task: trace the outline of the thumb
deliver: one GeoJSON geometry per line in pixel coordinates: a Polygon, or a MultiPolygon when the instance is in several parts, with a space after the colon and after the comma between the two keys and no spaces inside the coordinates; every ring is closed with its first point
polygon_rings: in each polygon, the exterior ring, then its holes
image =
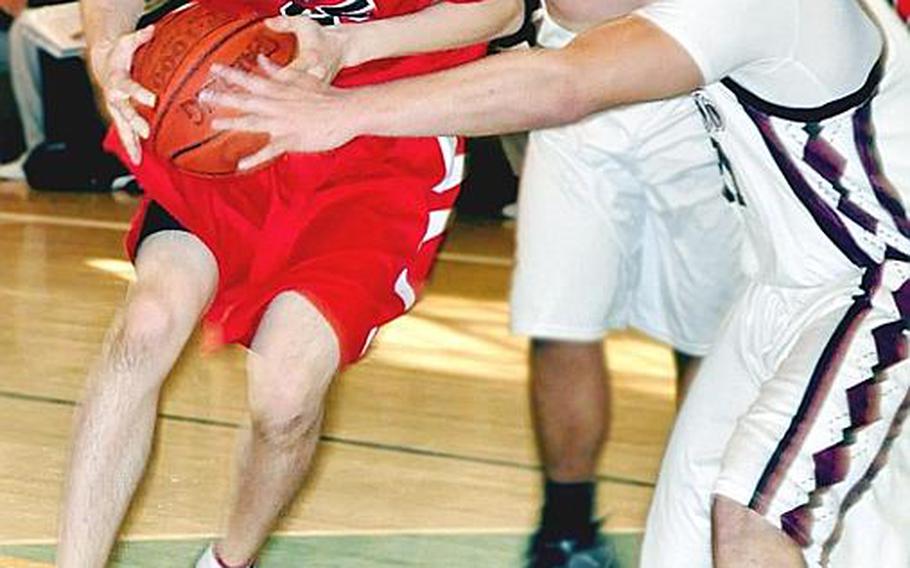
{"type": "Polygon", "coordinates": [[[284,33],[293,33],[295,30],[295,26],[290,17],[284,16],[276,16],[265,20],[265,26],[273,31],[284,33]]]}
{"type": "Polygon", "coordinates": [[[154,35],[154,25],[149,25],[137,31],[134,37],[135,39],[135,46],[137,47],[150,41],[154,35]]]}

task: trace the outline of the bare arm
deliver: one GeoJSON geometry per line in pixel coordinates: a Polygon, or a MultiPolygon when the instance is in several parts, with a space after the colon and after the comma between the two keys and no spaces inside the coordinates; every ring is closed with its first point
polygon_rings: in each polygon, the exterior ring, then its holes
{"type": "Polygon", "coordinates": [[[135,49],[152,38],[152,28],[148,27],[138,32],[133,31],[143,10],[143,0],[81,0],[83,26],[87,44],[87,58],[92,75],[104,100],[104,109],[113,122],[131,160],[137,164],[141,159],[140,138],[148,138],[149,126],[133,107],[134,102],[153,107],[155,100],[154,94],[132,80],[130,73],[132,59],[135,49]]]}
{"type": "Polygon", "coordinates": [[[637,16],[628,16],[599,26],[580,35],[564,49],[502,54],[440,73],[335,94],[350,117],[344,119],[357,135],[364,134],[405,136],[450,134],[481,135],[544,127],[573,122],[594,112],[624,104],[666,98],[688,92],[703,84],[699,68],[681,45],[650,22],[637,16]]]}
{"type": "Polygon", "coordinates": [[[90,55],[90,63],[93,67],[99,63],[95,59],[93,52],[111,49],[114,43],[123,36],[133,32],[143,9],[143,0],[80,0],[85,37],[90,55]]]}
{"type": "Polygon", "coordinates": [[[241,167],[250,167],[283,152],[315,152],[337,147],[360,135],[400,136],[481,135],[521,130],[574,122],[591,113],[620,105],[671,97],[691,91],[704,83],[699,68],[685,49],[666,33],[646,19],[633,15],[606,23],[578,36],[569,46],[558,50],[529,50],[498,55],[446,71],[359,89],[343,90],[324,85],[303,74],[284,73],[263,62],[268,78],[255,77],[231,70],[221,70],[222,78],[247,92],[206,93],[206,100],[241,111],[241,116],[216,120],[212,125],[219,129],[270,133],[273,141],[262,152],[241,162],[241,167]]]}

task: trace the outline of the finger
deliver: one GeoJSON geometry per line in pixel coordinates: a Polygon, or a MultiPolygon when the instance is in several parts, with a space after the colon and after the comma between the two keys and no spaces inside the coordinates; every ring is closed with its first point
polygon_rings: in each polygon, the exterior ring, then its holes
{"type": "Polygon", "coordinates": [[[293,76],[294,71],[290,66],[282,67],[276,64],[263,54],[257,55],[257,61],[260,68],[266,76],[275,81],[285,83],[293,76]]]}
{"type": "Polygon", "coordinates": [[[322,65],[319,65],[308,68],[306,72],[313,77],[322,81],[326,78],[328,72],[326,68],[322,65]]]}
{"type": "Polygon", "coordinates": [[[141,104],[148,107],[154,107],[156,103],[157,97],[152,91],[133,81],[128,81],[125,85],[125,90],[132,99],[141,104]]]}
{"type": "Polygon", "coordinates": [[[265,25],[270,29],[277,32],[292,33],[295,31],[295,25],[293,19],[286,16],[276,16],[265,20],[265,25]]]}
{"type": "Polygon", "coordinates": [[[257,114],[261,114],[267,104],[263,102],[262,98],[250,96],[246,94],[228,93],[219,91],[205,90],[198,97],[201,102],[210,104],[214,106],[257,114]]]}
{"type": "Polygon", "coordinates": [[[156,102],[156,95],[138,83],[125,76],[120,76],[115,82],[115,90],[121,99],[130,98],[143,105],[149,107],[153,107],[156,102]]]}
{"type": "Polygon", "coordinates": [[[229,85],[239,87],[251,93],[258,94],[267,94],[273,90],[274,86],[267,78],[263,78],[256,75],[221,65],[217,64],[211,66],[211,73],[229,85]]]}
{"type": "Polygon", "coordinates": [[[266,163],[281,155],[286,151],[282,145],[273,140],[263,148],[257,152],[243,159],[238,162],[238,170],[248,170],[254,168],[259,165],[266,163]]]}
{"type": "Polygon", "coordinates": [[[154,35],[154,25],[149,25],[132,34],[133,41],[132,44],[133,49],[136,49],[142,45],[150,41],[154,35]]]}
{"type": "Polygon", "coordinates": [[[242,132],[261,133],[268,133],[269,129],[264,123],[263,118],[253,115],[245,115],[240,117],[220,118],[213,119],[211,125],[212,129],[222,131],[226,130],[242,132]]]}
{"type": "Polygon", "coordinates": [[[146,139],[149,137],[150,129],[148,122],[127,102],[119,102],[114,105],[121,113],[123,118],[126,120],[133,132],[141,138],[146,139]]]}
{"type": "Polygon", "coordinates": [[[141,160],[141,153],[138,142],[128,123],[117,108],[110,106],[109,111],[117,132],[123,146],[131,163],[135,165],[139,164],[141,160]]]}

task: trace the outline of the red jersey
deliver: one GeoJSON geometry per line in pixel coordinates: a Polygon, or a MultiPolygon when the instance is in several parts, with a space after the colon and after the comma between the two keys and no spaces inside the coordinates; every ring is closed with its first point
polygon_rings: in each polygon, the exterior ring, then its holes
{"type": "MultiPolygon", "coordinates": [[[[105,144],[125,161],[143,188],[146,196],[126,240],[130,256],[137,254],[149,205],[153,200],[211,250],[219,265],[218,290],[204,321],[222,342],[251,343],[261,316],[273,297],[283,291],[296,291],[312,302],[333,326],[341,347],[343,365],[360,358],[379,326],[409,310],[428,273],[458,191],[464,167],[463,145],[454,137],[394,138],[361,137],[334,151],[315,154],[285,154],[266,167],[244,174],[212,178],[191,175],[146,151],[138,167],[130,164],[115,132],[110,131],[105,144]]],[[[317,0],[310,2],[202,0],[219,7],[248,12],[298,14],[325,23],[353,23],[408,14],[429,6],[430,0],[317,0]]],[[[485,44],[435,53],[376,61],[342,71],[334,84],[348,86],[376,83],[451,67],[483,56],[485,44]]]]}
{"type": "MultiPolygon", "coordinates": [[[[418,12],[435,3],[431,0],[200,0],[201,4],[224,10],[228,10],[240,13],[253,12],[264,15],[306,16],[323,25],[354,24],[376,19],[384,19],[418,12]]],[[[378,83],[452,67],[477,58],[485,52],[486,43],[473,46],[432,53],[369,62],[360,66],[343,70],[333,84],[341,87],[378,83]]],[[[472,3],[480,0],[446,0],[453,3],[472,3]]]]}

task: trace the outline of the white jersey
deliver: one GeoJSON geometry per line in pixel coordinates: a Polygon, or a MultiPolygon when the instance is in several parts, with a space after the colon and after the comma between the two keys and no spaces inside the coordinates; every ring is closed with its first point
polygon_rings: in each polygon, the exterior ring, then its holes
{"type": "MultiPolygon", "coordinates": [[[[881,35],[873,20],[852,0],[659,0],[638,11],[681,43],[700,67],[708,87],[696,95],[710,132],[721,150],[731,186],[741,194],[754,262],[750,270],[755,280],[786,286],[818,286],[888,259],[906,259],[910,253],[910,231],[898,191],[888,183],[880,168],[872,121],[873,106],[907,104],[907,98],[898,97],[883,101],[876,97],[886,56],[881,35]]],[[[889,139],[888,144],[904,144],[900,152],[910,151],[909,140],[889,139]]]]}
{"type": "Polygon", "coordinates": [[[637,12],[677,39],[698,65],[708,86],[695,95],[726,172],[728,185],[737,193],[746,222],[753,277],[693,385],[674,428],[649,517],[642,558],[645,568],[674,565],[665,555],[678,553],[694,567],[711,566],[710,497],[719,494],[753,510],[799,543],[808,566],[909,566],[910,548],[902,537],[869,548],[868,532],[906,534],[910,521],[894,487],[907,487],[910,437],[900,427],[910,413],[910,370],[907,334],[910,311],[910,228],[903,203],[910,188],[910,65],[910,40],[889,13],[887,50],[878,26],[855,0],[659,0],[637,12]]]}

